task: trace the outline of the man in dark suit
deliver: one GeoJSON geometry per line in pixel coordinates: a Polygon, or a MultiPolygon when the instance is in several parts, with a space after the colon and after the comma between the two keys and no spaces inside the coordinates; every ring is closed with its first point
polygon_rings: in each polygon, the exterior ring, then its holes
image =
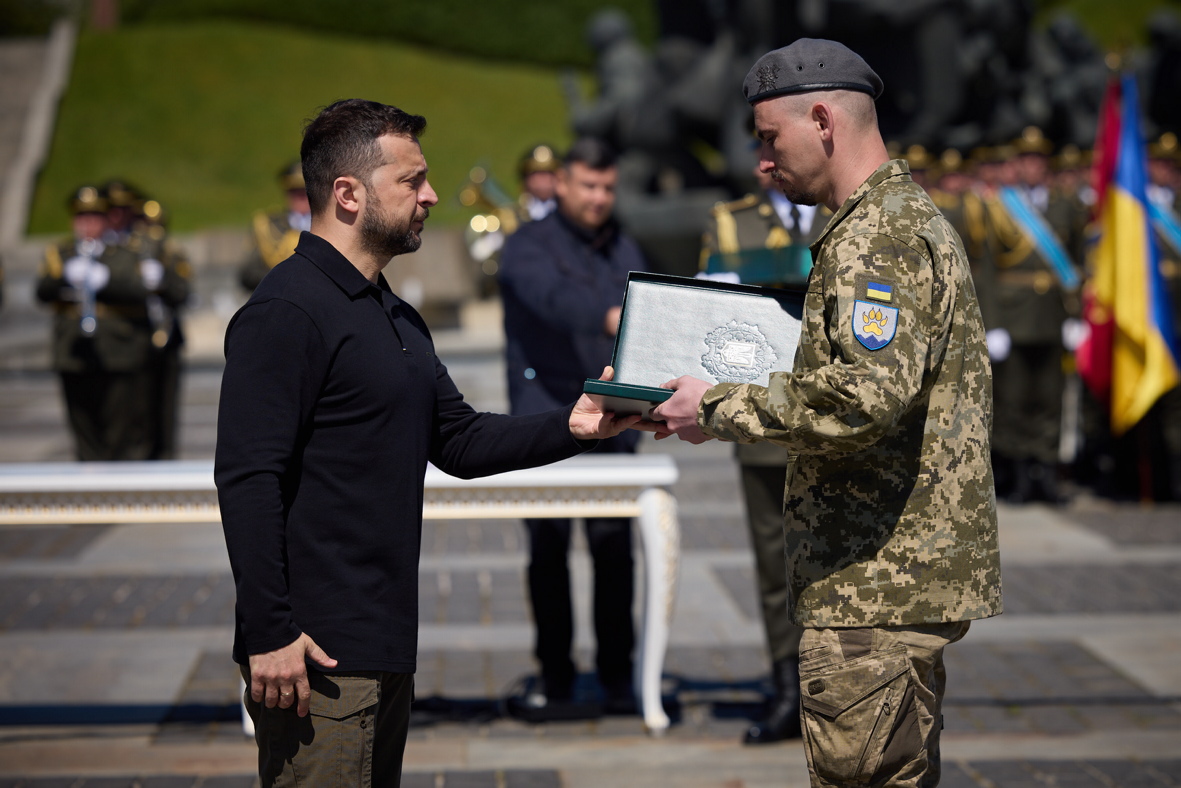
{"type": "MultiPolygon", "coordinates": [[[[547,410],[580,394],[584,380],[610,363],[628,272],[646,268],[637,243],[622,233],[612,214],[618,175],[614,152],[602,141],[583,137],[572,146],[557,177],[558,210],[540,221],[524,224],[507,242],[502,255],[499,281],[503,299],[509,398],[513,414],[528,414],[547,410]]],[[[509,703],[511,711],[526,719],[539,720],[585,715],[593,704],[577,703],[573,692],[577,670],[571,655],[574,628],[567,557],[571,535],[570,519],[534,519],[526,521],[530,541],[529,590],[537,632],[535,654],[540,664],[542,684],[509,703]]],[[[631,687],[634,634],[631,611],[634,589],[631,520],[623,518],[587,518],[587,539],[594,567],[594,621],[597,646],[596,667],[610,710],[624,711],[633,706],[631,687]]],[[[599,452],[634,452],[639,435],[630,431],[599,445],[599,452]]]]}

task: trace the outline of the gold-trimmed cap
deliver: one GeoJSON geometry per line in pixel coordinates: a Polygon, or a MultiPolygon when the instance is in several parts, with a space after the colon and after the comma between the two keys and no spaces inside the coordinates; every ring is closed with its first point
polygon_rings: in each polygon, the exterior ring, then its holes
{"type": "Polygon", "coordinates": [[[547,144],[539,144],[530,148],[521,158],[518,165],[519,174],[522,178],[535,172],[555,172],[562,166],[558,156],[553,147],[547,144]]]}
{"type": "Polygon", "coordinates": [[[1056,152],[1051,161],[1052,168],[1059,171],[1083,168],[1089,166],[1091,156],[1090,151],[1085,151],[1072,143],[1065,144],[1056,152]]]}
{"type": "Polygon", "coordinates": [[[1009,143],[1017,154],[1031,154],[1050,155],[1053,150],[1053,144],[1045,136],[1041,129],[1036,126],[1028,126],[1023,129],[1022,134],[1009,143]]]}
{"type": "Polygon", "coordinates": [[[1149,144],[1148,149],[1149,157],[1156,159],[1166,159],[1176,161],[1181,158],[1181,146],[1175,133],[1171,132],[1165,132],[1149,144]]]}
{"type": "Polygon", "coordinates": [[[289,191],[306,189],[306,185],[302,171],[302,166],[300,161],[293,161],[286,166],[278,173],[278,178],[284,191],[289,191]]]}
{"type": "Polygon", "coordinates": [[[108,207],[108,203],[97,187],[90,185],[85,185],[78,188],[67,201],[67,205],[72,214],[93,213],[105,213],[108,207]]]}
{"type": "Polygon", "coordinates": [[[103,184],[100,190],[109,207],[134,207],[139,199],[139,195],[135,189],[122,180],[112,179],[103,184]]]}

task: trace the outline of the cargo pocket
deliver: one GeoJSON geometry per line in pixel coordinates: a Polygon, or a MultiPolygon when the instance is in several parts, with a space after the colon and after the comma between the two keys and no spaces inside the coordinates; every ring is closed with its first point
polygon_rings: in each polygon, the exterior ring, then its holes
{"type": "Polygon", "coordinates": [[[801,665],[801,699],[809,760],[817,777],[836,785],[865,784],[870,780],[877,769],[899,715],[909,681],[909,663],[905,647],[899,647],[810,671],[805,663],[801,665]]]}
{"type": "Polygon", "coordinates": [[[332,675],[309,671],[309,679],[313,690],[309,705],[309,716],[314,733],[316,756],[302,762],[296,761],[294,771],[302,784],[328,787],[370,785],[377,706],[380,700],[379,681],[374,677],[336,674],[332,675]]]}

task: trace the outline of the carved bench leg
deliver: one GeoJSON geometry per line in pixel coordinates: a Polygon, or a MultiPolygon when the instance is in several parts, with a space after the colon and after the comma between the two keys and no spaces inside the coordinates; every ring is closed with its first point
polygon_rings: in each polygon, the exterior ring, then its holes
{"type": "Polygon", "coordinates": [[[645,724],[651,734],[660,735],[668,728],[670,721],[662,706],[661,693],[662,668],[667,647],[678,573],[680,537],[675,498],[665,489],[651,487],[639,495],[641,511],[639,522],[643,544],[645,577],[643,620],[639,640],[639,658],[635,664],[634,684],[645,724]]]}

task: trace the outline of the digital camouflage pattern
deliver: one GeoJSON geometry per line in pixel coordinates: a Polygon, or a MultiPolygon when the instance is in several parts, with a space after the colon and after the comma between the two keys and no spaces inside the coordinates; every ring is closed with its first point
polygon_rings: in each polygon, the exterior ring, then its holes
{"type": "Polygon", "coordinates": [[[790,455],[785,493],[785,531],[794,620],[807,627],[866,627],[962,621],[993,616],[1002,610],[995,500],[990,460],[991,376],[980,314],[962,243],[922,189],[912,182],[905,161],[886,162],[847,199],[811,248],[815,262],[809,281],[802,334],[792,373],[772,373],[770,386],[724,383],[706,392],[697,420],[708,435],[742,443],[765,439],[788,449],[790,455]]]}

